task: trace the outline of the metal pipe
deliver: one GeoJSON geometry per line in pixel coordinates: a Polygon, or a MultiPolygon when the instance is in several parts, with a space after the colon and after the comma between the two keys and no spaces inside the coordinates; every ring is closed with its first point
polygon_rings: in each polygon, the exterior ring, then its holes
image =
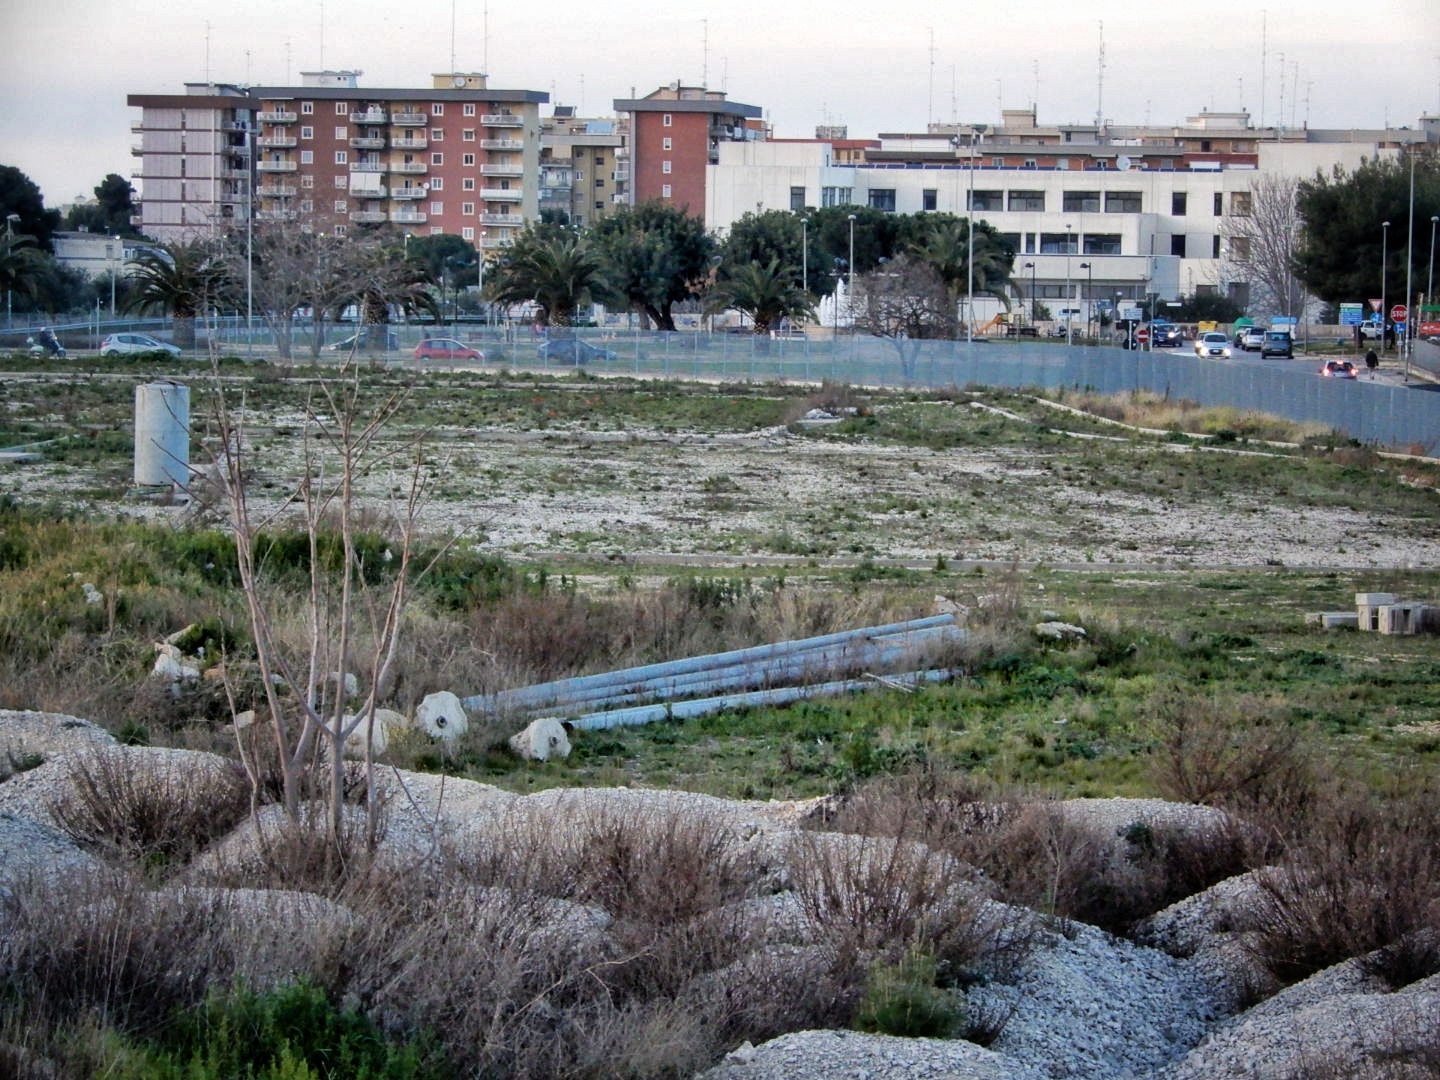
{"type": "MultiPolygon", "coordinates": [[[[622,726],[633,726],[673,719],[687,719],[729,709],[782,705],[809,698],[831,696],[882,685],[870,678],[857,678],[804,687],[788,687],[685,701],[588,714],[571,721],[576,728],[583,730],[599,730],[622,726]]],[[[955,672],[948,669],[932,669],[886,677],[886,682],[907,685],[939,682],[954,676],[955,672]]]]}
{"type": "Polygon", "coordinates": [[[938,626],[954,625],[954,615],[949,613],[895,623],[770,644],[629,668],[587,676],[581,676],[505,691],[492,695],[474,695],[462,701],[466,709],[488,711],[492,702],[502,706],[539,708],[547,706],[551,700],[570,696],[594,686],[623,686],[652,679],[774,658],[867,637],[880,637],[938,626]]]}

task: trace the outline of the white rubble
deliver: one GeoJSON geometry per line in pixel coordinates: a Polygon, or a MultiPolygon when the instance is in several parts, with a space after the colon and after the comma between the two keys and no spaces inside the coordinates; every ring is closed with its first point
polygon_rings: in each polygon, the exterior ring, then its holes
{"type": "Polygon", "coordinates": [[[464,735],[468,729],[468,716],[458,696],[451,691],[439,691],[427,695],[420,703],[416,710],[416,725],[432,738],[444,741],[453,741],[464,735]]]}
{"type": "Polygon", "coordinates": [[[509,746],[519,757],[540,761],[568,757],[572,748],[563,722],[553,718],[541,718],[532,722],[524,729],[509,739],[509,746]]]}

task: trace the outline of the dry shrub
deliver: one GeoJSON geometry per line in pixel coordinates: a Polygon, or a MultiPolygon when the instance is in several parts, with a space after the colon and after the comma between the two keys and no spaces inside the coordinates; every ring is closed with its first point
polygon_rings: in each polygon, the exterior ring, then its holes
{"type": "Polygon", "coordinates": [[[822,409],[836,415],[846,414],[848,410],[855,410],[853,415],[868,416],[872,411],[871,398],[855,386],[826,379],[817,390],[803,397],[793,400],[783,416],[783,422],[789,424],[798,421],[813,409],[822,409]]]}
{"type": "Polygon", "coordinates": [[[249,811],[249,786],[239,766],[224,762],[171,761],[137,750],[109,748],[85,752],[75,758],[68,775],[68,791],[56,799],[51,808],[58,825],[78,844],[161,870],[188,861],[198,851],[236,826],[249,811]]]}
{"type": "Polygon", "coordinates": [[[1257,957],[1283,982],[1295,981],[1342,960],[1377,952],[1366,966],[1396,987],[1440,971],[1440,954],[1433,935],[1440,931],[1440,818],[1434,811],[1436,792],[1424,789],[1385,799],[1347,784],[1313,807],[1303,831],[1290,834],[1281,864],[1259,874],[1260,894],[1247,915],[1257,957]]]}

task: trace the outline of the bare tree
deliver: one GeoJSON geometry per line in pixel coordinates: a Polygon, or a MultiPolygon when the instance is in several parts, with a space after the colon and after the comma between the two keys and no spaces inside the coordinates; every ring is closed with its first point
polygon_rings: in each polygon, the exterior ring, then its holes
{"type": "Polygon", "coordinates": [[[853,307],[855,329],[889,340],[897,351],[905,379],[914,378],[921,340],[955,338],[958,325],[956,303],[940,274],[930,266],[914,257],[901,255],[858,279],[853,307]]]}
{"type": "Polygon", "coordinates": [[[1300,315],[1306,298],[1304,287],[1296,273],[1296,257],[1300,247],[1302,223],[1296,201],[1298,182],[1290,177],[1266,175],[1255,177],[1247,192],[1232,193],[1231,212],[1221,221],[1224,250],[1221,272],[1226,280],[1248,282],[1251,287],[1251,308],[1255,313],[1274,315],[1300,315]]]}

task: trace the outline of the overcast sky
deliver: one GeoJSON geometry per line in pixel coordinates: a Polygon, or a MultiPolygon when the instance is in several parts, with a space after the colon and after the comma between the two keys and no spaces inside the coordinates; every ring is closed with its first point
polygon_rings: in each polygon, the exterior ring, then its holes
{"type": "Polygon", "coordinates": [[[1324,0],[1290,3],[1213,0],[1177,14],[1150,0],[1012,0],[981,6],[918,0],[799,2],[790,0],[732,0],[716,5],[648,0],[488,4],[480,0],[253,0],[244,4],[212,0],[3,0],[8,57],[0,69],[0,163],[18,165],[41,187],[49,206],[86,194],[110,171],[128,176],[137,161],[129,153],[139,112],[124,105],[127,92],[181,92],[184,81],[297,82],[302,69],[359,68],[363,87],[421,87],[452,65],[463,71],[488,70],[493,88],[542,90],[590,115],[609,115],[614,98],[641,95],[675,79],[726,90],[732,99],[764,108],[777,136],[810,136],[819,123],[847,124],[852,137],[923,128],[928,119],[997,122],[999,109],[1037,103],[1041,124],[1092,121],[1099,107],[1115,123],[1178,123],[1203,108],[1226,112],[1246,106],[1257,124],[1262,116],[1262,5],[1265,43],[1263,120],[1336,128],[1414,125],[1421,113],[1440,114],[1440,23],[1433,0],[1381,0],[1368,4],[1324,0]],[[1103,96],[1097,77],[1103,20],[1103,96]]]}

